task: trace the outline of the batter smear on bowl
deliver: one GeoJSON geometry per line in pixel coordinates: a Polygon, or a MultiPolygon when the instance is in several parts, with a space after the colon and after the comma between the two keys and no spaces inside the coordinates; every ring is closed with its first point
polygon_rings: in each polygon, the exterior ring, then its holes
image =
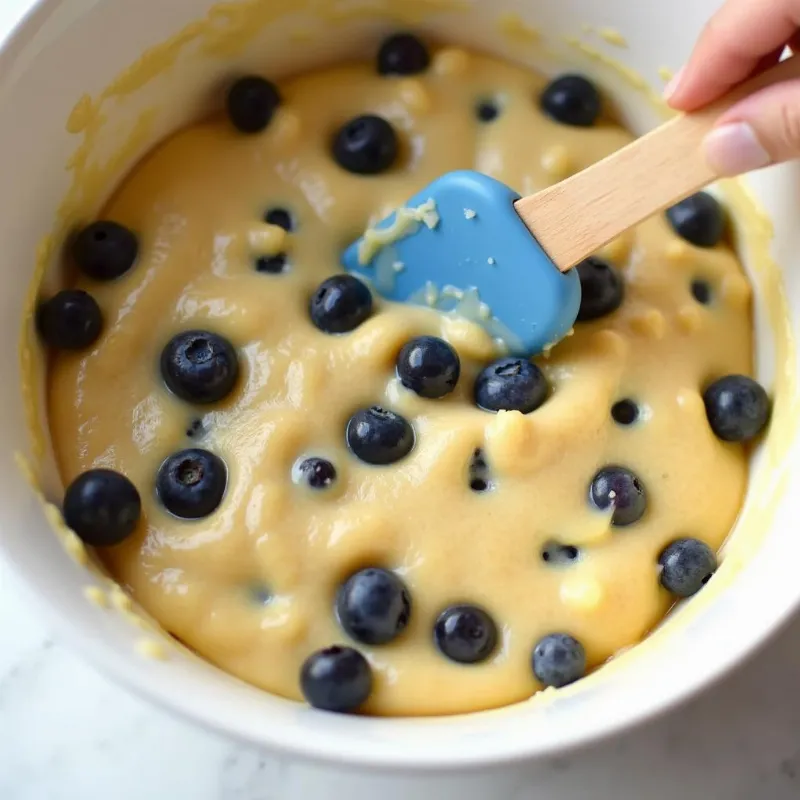
{"type": "Polygon", "coordinates": [[[511,357],[478,324],[452,314],[382,303],[365,284],[338,268],[342,248],[437,175],[468,167],[491,175],[524,193],[548,186],[626,144],[632,137],[606,114],[600,92],[586,76],[564,75],[553,81],[483,55],[431,47],[408,33],[384,41],[371,61],[321,70],[276,85],[262,76],[232,79],[225,112],[182,131],[160,145],[128,175],[96,220],[65,244],[65,263],[80,279],[39,305],[38,330],[51,351],[48,391],[51,433],[65,486],[64,513],[67,524],[98,552],[111,574],[164,628],[214,664],[266,690],[331,710],[393,715],[451,714],[523,701],[544,686],[565,687],[645,636],[677,598],[693,595],[714,575],[717,551],[736,519],[747,483],[747,445],[767,424],[770,400],[754,380],[750,288],[728,240],[725,210],[710,194],[695,196],[622,237],[579,267],[583,299],[574,334],[535,361],[511,357]]]}

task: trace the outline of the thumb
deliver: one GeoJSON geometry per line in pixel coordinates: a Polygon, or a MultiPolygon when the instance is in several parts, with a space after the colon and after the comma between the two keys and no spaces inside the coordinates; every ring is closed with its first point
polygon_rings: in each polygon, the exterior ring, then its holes
{"type": "Polygon", "coordinates": [[[800,157],[800,80],[792,80],[769,87],[749,97],[725,113],[705,140],[706,159],[713,170],[721,176],[733,176],[800,157]]]}

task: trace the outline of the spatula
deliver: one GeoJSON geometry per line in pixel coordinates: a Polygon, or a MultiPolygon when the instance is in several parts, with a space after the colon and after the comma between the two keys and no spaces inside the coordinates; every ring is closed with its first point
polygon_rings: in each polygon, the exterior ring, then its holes
{"type": "Polygon", "coordinates": [[[574,325],[580,304],[580,283],[574,267],[626,230],[718,179],[704,159],[703,140],[723,113],[750,94],[775,83],[800,77],[800,57],[792,57],[736,88],[724,98],[701,111],[677,117],[591,167],[535,195],[523,197],[496,180],[476,172],[460,171],[443,175],[347,249],[342,260],[347,270],[368,280],[379,294],[394,301],[422,304],[468,317],[480,323],[514,354],[534,355],[560,341],[574,325]]]}

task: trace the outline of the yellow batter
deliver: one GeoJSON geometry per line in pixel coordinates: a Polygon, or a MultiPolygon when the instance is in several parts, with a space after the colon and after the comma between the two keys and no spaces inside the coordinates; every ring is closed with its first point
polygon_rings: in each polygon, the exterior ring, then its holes
{"type": "Polygon", "coordinates": [[[423,76],[381,78],[371,62],[323,70],[281,84],[283,103],[265,133],[244,137],[220,116],[172,136],[137,166],[101,214],[138,232],[141,253],[135,268],[114,283],[81,283],[97,300],[107,321],[103,336],[90,352],[54,356],[49,379],[49,420],[64,483],[91,467],[109,467],[128,475],[143,496],[143,519],[133,537],[100,555],[124,588],[171,633],[216,665],[267,690],[299,700],[299,668],[311,651],[347,641],[332,612],[336,589],[356,570],[373,565],[398,571],[410,589],[414,606],[410,625],[396,641],[383,647],[359,647],[371,661],[375,684],[366,711],[381,714],[443,714],[495,707],[527,698],[538,688],[530,667],[530,649],[543,635],[560,630],[579,638],[593,667],[640,640],[662,617],[672,600],[658,583],[656,561],[666,543],[692,535],[718,548],[736,519],[747,480],[747,461],[742,446],[723,443],[709,430],[701,389],[718,376],[752,371],[750,289],[733,252],[726,245],[700,250],[678,238],[660,215],[608,247],[604,254],[625,275],[626,298],[618,313],[579,326],[540,363],[554,395],[536,413],[493,415],[475,408],[471,393],[475,376],[496,354],[491,339],[475,325],[421,309],[384,306],[351,334],[335,337],[319,332],[308,319],[308,300],[318,283],[336,271],[342,247],[437,176],[454,169],[477,168],[526,193],[553,183],[629,142],[630,135],[607,119],[593,128],[571,128],[546,119],[537,108],[544,78],[483,56],[445,48],[423,76]],[[243,374],[233,395],[215,407],[194,407],[167,393],[157,369],[162,348],[175,333],[197,327],[219,332],[236,346],[243,374]],[[156,472],[167,455],[197,445],[222,456],[228,467],[228,490],[217,513],[197,522],[176,520],[161,508],[154,491],[156,472]],[[390,119],[401,137],[401,155],[391,172],[369,178],[346,173],[330,159],[330,137],[346,120],[369,112],[390,119]],[[414,426],[418,440],[410,457],[389,468],[368,467],[347,452],[343,430],[352,411],[375,403],[402,413],[414,426]],[[456,392],[440,402],[421,399],[401,387],[393,370],[398,352],[410,337],[439,335],[459,350],[463,373],[456,392]],[[491,661],[462,667],[444,658],[432,644],[433,621],[445,607],[464,601],[485,607],[499,624],[501,643],[491,661]],[[587,503],[587,486],[599,468],[620,463],[634,470],[648,487],[648,513],[631,528],[615,528],[587,503]],[[335,464],[339,478],[329,491],[314,494],[291,479],[299,457],[324,456],[335,464]],[[477,447],[484,450],[495,488],[480,494],[469,489],[468,466],[477,447]],[[609,408],[627,396],[640,402],[645,420],[632,428],[613,423],[609,408]],[[553,541],[580,548],[582,558],[564,567],[544,562],[541,551],[553,541]],[[258,273],[253,261],[281,251],[289,253],[289,272],[279,275],[258,273]],[[266,209],[288,207],[298,223],[289,235],[262,221],[266,209]],[[503,114],[488,126],[475,120],[476,101],[498,98],[503,114]],[[712,285],[716,303],[703,307],[692,296],[689,285],[698,277],[712,285]],[[203,436],[186,437],[199,418],[203,436]]]}

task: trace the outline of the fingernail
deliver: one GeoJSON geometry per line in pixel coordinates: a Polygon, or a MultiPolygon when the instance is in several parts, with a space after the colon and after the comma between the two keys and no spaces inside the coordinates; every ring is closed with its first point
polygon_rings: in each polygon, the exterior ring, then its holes
{"type": "Polygon", "coordinates": [[[686,67],[681,67],[666,85],[663,91],[663,96],[668,102],[677,90],[683,76],[686,67]]]}
{"type": "Polygon", "coordinates": [[[772,159],[750,124],[743,121],[724,125],[712,131],[705,139],[705,152],[708,165],[720,176],[735,176],[765,167],[772,163],[772,159]]]}

